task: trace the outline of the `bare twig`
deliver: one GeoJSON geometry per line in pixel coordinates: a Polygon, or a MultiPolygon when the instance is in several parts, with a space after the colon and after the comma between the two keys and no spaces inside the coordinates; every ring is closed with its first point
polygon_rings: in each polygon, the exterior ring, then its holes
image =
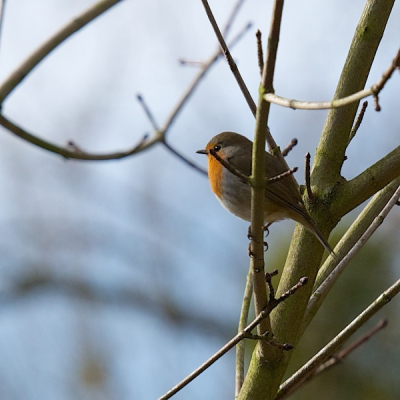
{"type": "Polygon", "coordinates": [[[350,132],[349,137],[349,144],[356,134],[361,124],[363,119],[368,105],[368,101],[364,101],[360,110],[358,114],[355,122],[350,132]]]}
{"type": "Polygon", "coordinates": [[[74,18],[51,37],[31,54],[26,59],[0,86],[0,104],[15,88],[33,69],[40,62],[53,50],[61,43],[84,26],[122,0],[100,0],[78,16],[74,18]]]}
{"type": "Polygon", "coordinates": [[[137,145],[132,148],[125,151],[101,154],[88,153],[81,150],[74,142],[70,141],[70,145],[72,142],[72,149],[65,147],[61,147],[43,140],[36,136],[29,133],[13,123],[2,115],[0,113],[0,124],[8,130],[17,136],[41,148],[62,156],[67,159],[72,159],[88,161],[101,161],[121,159],[132,155],[148,148],[158,141],[157,137],[147,140],[147,134],[142,138],[137,145]]]}
{"type": "Polygon", "coordinates": [[[310,166],[311,156],[309,152],[307,152],[305,158],[305,181],[308,198],[311,199],[313,198],[313,195],[311,187],[310,170],[310,166]]]}
{"type": "MultiPolygon", "coordinates": [[[[252,281],[253,283],[252,271],[250,268],[247,277],[246,285],[244,294],[240,316],[238,328],[238,333],[244,330],[247,324],[250,307],[253,288],[252,281]]],[[[244,380],[244,372],[245,350],[245,341],[240,341],[236,346],[236,365],[235,388],[235,397],[239,394],[241,388],[244,380]]]]}
{"type": "Polygon", "coordinates": [[[360,314],[330,342],[313,357],[300,369],[281,385],[275,400],[281,400],[286,398],[291,393],[311,374],[328,358],[343,345],[344,342],[348,339],[362,326],[385,305],[397,294],[400,292],[400,279],[384,292],[367,308],[360,314]]]}
{"type": "Polygon", "coordinates": [[[4,18],[5,6],[5,0],[1,0],[0,3],[0,45],[2,41],[2,34],[4,18]]]}
{"type": "MultiPolygon", "coordinates": [[[[272,277],[277,275],[278,274],[278,270],[274,270],[274,271],[270,273],[266,272],[265,275],[265,280],[267,284],[269,291],[269,302],[273,301],[275,298],[275,290],[272,283],[272,277]]],[[[264,228],[265,230],[265,227],[264,228]]]]}
{"type": "MultiPolygon", "coordinates": [[[[302,278],[297,284],[285,293],[281,297],[270,302],[267,305],[251,323],[247,326],[204,363],[173,388],[157,400],[167,400],[177,393],[207,369],[231,349],[250,334],[252,330],[258,326],[263,320],[267,318],[274,308],[280,303],[296,292],[299,288],[307,283],[306,278],[302,278]]],[[[285,346],[285,344],[278,344],[275,340],[271,340],[267,337],[262,336],[262,342],[269,343],[267,344],[276,347],[275,343],[278,347],[285,346]]],[[[291,345],[286,345],[288,347],[291,345]]]]}
{"type": "Polygon", "coordinates": [[[231,29],[232,25],[238,14],[245,0],[238,0],[232,9],[232,10],[227,20],[223,29],[222,30],[222,34],[225,38],[228,36],[231,29]]]}
{"type": "Polygon", "coordinates": [[[221,158],[215,150],[211,149],[207,151],[220,163],[229,171],[238,177],[245,182],[249,183],[250,182],[249,177],[238,170],[234,167],[227,161],[221,158]]]}
{"type": "Polygon", "coordinates": [[[250,333],[249,332],[246,336],[247,339],[255,340],[260,341],[265,341],[268,345],[273,346],[283,351],[289,351],[293,349],[294,347],[292,344],[288,343],[281,343],[269,337],[268,333],[263,335],[258,335],[250,333]]]}
{"type": "Polygon", "coordinates": [[[207,0],[202,0],[204,8],[220,44],[223,52],[233,73],[242,92],[250,108],[250,109],[254,116],[256,113],[256,106],[246,85],[238,69],[236,64],[233,59],[226,43],[217,24],[212,12],[210,8],[207,0]]]}
{"type": "Polygon", "coordinates": [[[192,168],[193,168],[199,172],[206,176],[208,175],[208,172],[197,165],[191,161],[179,152],[174,148],[164,139],[162,143],[169,151],[182,161],[192,168]]]}
{"type": "Polygon", "coordinates": [[[137,94],[137,96],[136,96],[138,101],[150,122],[155,132],[160,130],[155,118],[149,107],[146,102],[144,98],[141,94],[137,94]]]}
{"type": "Polygon", "coordinates": [[[264,99],[268,102],[294,109],[300,109],[315,110],[339,108],[357,101],[369,96],[374,96],[375,102],[375,107],[376,111],[380,111],[380,107],[378,101],[378,95],[392,75],[396,68],[399,68],[400,62],[400,49],[399,49],[389,68],[384,72],[380,80],[369,88],[358,92],[340,99],[336,99],[331,101],[315,102],[300,101],[298,100],[290,99],[279,96],[273,93],[268,93],[264,95],[264,99]]]}
{"type": "Polygon", "coordinates": [[[371,88],[373,91],[376,112],[381,110],[381,108],[379,104],[379,100],[378,95],[383,88],[386,83],[391,77],[393,73],[396,69],[400,69],[400,47],[399,49],[389,68],[384,72],[380,80],[371,88]]]}
{"type": "Polygon", "coordinates": [[[144,111],[150,122],[156,134],[160,139],[159,140],[172,154],[192,168],[203,174],[207,176],[207,171],[198,166],[183,155],[174,148],[166,141],[165,136],[165,131],[160,131],[159,126],[156,121],[154,116],[149,107],[145,101],[142,95],[138,94],[137,98],[144,111]]]}
{"type": "Polygon", "coordinates": [[[295,167],[293,168],[288,170],[276,176],[269,178],[265,178],[266,182],[266,184],[269,184],[274,183],[297,172],[298,168],[299,167],[295,167]]]}
{"type": "MultiPolygon", "coordinates": [[[[212,55],[208,61],[204,62],[202,68],[192,82],[183,95],[181,99],[176,105],[167,119],[163,126],[161,130],[163,133],[165,135],[175,120],[179,113],[187,102],[192,94],[211,67],[217,60],[223,54],[221,48],[218,48],[216,52],[212,55]]],[[[248,24],[232,39],[231,46],[232,46],[238,42],[249,29],[249,25],[248,24]]]]}
{"type": "Polygon", "coordinates": [[[282,152],[282,156],[285,157],[286,157],[293,148],[298,144],[298,140],[295,138],[293,138],[289,144],[282,152]]]}
{"type": "Polygon", "coordinates": [[[193,380],[207,369],[225,354],[236,345],[245,338],[247,334],[251,332],[262,320],[268,316],[267,312],[263,310],[263,312],[259,314],[255,320],[228,342],[217,352],[198,368],[194,371],[178,384],[164,395],[159,398],[159,400],[165,400],[170,398],[177,393],[193,380]]]}
{"type": "Polygon", "coordinates": [[[325,297],[342,272],[346,267],[350,261],[383,222],[390,211],[396,203],[400,196],[400,185],[396,191],[383,209],[370,225],[361,237],[328,276],[313,293],[309,301],[307,308],[307,312],[314,308],[315,304],[319,302],[321,297],[325,297]]]}
{"type": "MultiPolygon", "coordinates": [[[[65,148],[44,140],[24,130],[10,121],[2,115],[0,115],[0,124],[14,134],[23,139],[39,147],[67,158],[92,161],[100,161],[120,159],[132,155],[149,148],[155,144],[160,142],[164,144],[166,148],[179,158],[192,167],[205,174],[206,172],[179,153],[166,142],[165,136],[169,128],[205,74],[221,55],[220,48],[207,62],[203,64],[203,68],[191,84],[169,116],[162,129],[158,129],[158,125],[154,117],[142,96],[138,95],[138,99],[151,123],[155,131],[154,137],[147,139],[147,135],[134,147],[125,151],[103,154],[94,154],[87,152],[81,150],[78,145],[71,141],[72,145],[70,145],[65,148]]],[[[12,73],[0,87],[0,100],[4,99],[41,60],[53,50],[56,46],[83,26],[121,0],[101,0],[63,28],[28,57],[25,62],[12,73]]],[[[248,24],[243,30],[238,33],[232,41],[233,44],[240,40],[249,28],[248,24]]]]}
{"type": "Polygon", "coordinates": [[[340,363],[351,353],[362,345],[378,332],[383,329],[388,325],[388,319],[382,319],[370,330],[364,335],[358,339],[353,343],[347,347],[340,351],[318,367],[305,381],[308,381],[328,370],[340,363]]]}
{"type": "Polygon", "coordinates": [[[263,71],[264,67],[264,58],[262,44],[262,34],[260,30],[257,30],[256,34],[257,44],[257,55],[259,68],[260,72],[260,76],[262,76],[263,71]]]}

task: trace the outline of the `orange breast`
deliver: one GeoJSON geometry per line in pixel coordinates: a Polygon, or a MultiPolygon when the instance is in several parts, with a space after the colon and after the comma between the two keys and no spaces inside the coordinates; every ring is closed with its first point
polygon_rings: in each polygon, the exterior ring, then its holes
{"type": "Polygon", "coordinates": [[[222,194],[222,190],[221,179],[223,166],[212,156],[208,154],[208,173],[212,191],[213,191],[215,195],[219,198],[221,198],[222,194]]]}

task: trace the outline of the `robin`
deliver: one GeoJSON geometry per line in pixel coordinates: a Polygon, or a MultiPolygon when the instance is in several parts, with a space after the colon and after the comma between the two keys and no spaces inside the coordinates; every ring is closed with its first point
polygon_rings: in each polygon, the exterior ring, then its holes
{"type": "MultiPolygon", "coordinates": [[[[238,171],[247,176],[251,176],[252,164],[252,151],[253,143],[242,135],[232,132],[224,132],[217,135],[210,140],[205,149],[196,152],[208,155],[208,175],[212,190],[224,207],[237,217],[247,221],[251,221],[251,189],[249,184],[226,168],[210,153],[211,148],[220,158],[226,161],[238,171]]],[[[300,223],[316,237],[328,252],[334,254],[331,247],[318,228],[315,222],[307,211],[300,195],[298,185],[294,177],[290,175],[274,182],[268,183],[265,188],[264,222],[270,224],[276,221],[288,218],[300,223]]],[[[271,178],[279,175],[287,171],[287,166],[278,159],[269,153],[265,151],[265,176],[271,178]]]]}

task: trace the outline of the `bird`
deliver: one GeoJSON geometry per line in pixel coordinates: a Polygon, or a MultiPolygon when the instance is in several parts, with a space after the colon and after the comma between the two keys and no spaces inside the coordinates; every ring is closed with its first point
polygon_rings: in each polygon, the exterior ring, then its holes
{"type": "MultiPolygon", "coordinates": [[[[251,188],[248,182],[224,167],[211,153],[217,154],[222,159],[229,163],[232,167],[247,177],[251,176],[252,168],[252,156],[253,142],[244,136],[234,132],[223,132],[213,137],[207,144],[205,149],[199,150],[195,153],[208,155],[208,175],[212,191],[225,208],[240,219],[247,221],[251,221],[251,188]]],[[[334,256],[333,250],[326,239],[318,228],[316,223],[308,212],[301,197],[298,184],[292,174],[267,184],[265,188],[264,211],[264,223],[270,224],[283,219],[291,219],[301,224],[316,237],[326,250],[334,256]]],[[[268,152],[265,152],[265,178],[275,177],[287,171],[287,167],[285,163],[268,152]]]]}

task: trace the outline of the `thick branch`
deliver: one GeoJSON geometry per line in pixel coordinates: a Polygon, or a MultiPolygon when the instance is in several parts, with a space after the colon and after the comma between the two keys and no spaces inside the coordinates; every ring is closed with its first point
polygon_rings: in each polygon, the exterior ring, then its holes
{"type": "MultiPolygon", "coordinates": [[[[394,0],[383,1],[377,0],[368,0],[355,33],[335,94],[333,99],[340,99],[363,89],[392,8],[394,0]]],[[[312,184],[320,188],[333,186],[340,178],[340,173],[346,150],[349,136],[358,106],[358,101],[344,107],[330,110],[324,128],[316,154],[312,176],[312,184]]]]}
{"type": "Polygon", "coordinates": [[[346,214],[383,188],[389,183],[400,176],[400,145],[398,147],[364,171],[359,175],[348,182],[344,184],[340,194],[331,206],[339,218],[346,214]]]}
{"type": "MultiPolygon", "coordinates": [[[[363,88],[392,7],[393,1],[383,2],[379,0],[368,0],[355,35],[337,91],[335,98],[344,97],[363,88]]],[[[318,201],[325,190],[329,191],[334,184],[341,179],[340,172],[345,151],[357,108],[357,103],[339,109],[331,110],[317,152],[311,179],[315,197],[318,201]]],[[[316,239],[301,226],[297,223],[293,239],[297,246],[291,246],[278,289],[278,294],[286,290],[299,280],[301,276],[307,276],[313,286],[322,255],[322,247],[316,245],[316,239]]],[[[259,399],[268,400],[273,399],[290,360],[290,353],[281,353],[279,359],[271,359],[268,364],[254,353],[239,399],[259,399]]],[[[274,335],[281,342],[289,342],[295,345],[298,341],[301,325],[311,292],[311,287],[307,287],[294,298],[289,299],[276,308],[271,315],[271,323],[274,335]]],[[[319,223],[322,233],[326,235],[335,223],[328,214],[317,203],[314,215],[319,223]]]]}

